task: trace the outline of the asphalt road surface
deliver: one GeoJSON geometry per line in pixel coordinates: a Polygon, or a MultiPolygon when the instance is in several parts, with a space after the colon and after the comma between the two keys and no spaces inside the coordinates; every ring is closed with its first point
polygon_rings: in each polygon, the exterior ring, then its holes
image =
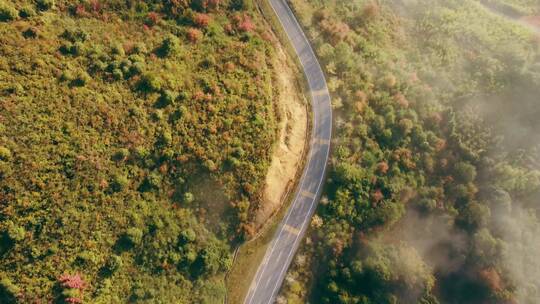
{"type": "Polygon", "coordinates": [[[310,149],[310,153],[293,202],[278,229],[252,282],[247,296],[244,301],[245,304],[268,304],[273,303],[285,277],[286,272],[303,237],[319,200],[330,150],[330,144],[332,132],[332,115],[331,102],[324,75],[316,56],[301,28],[285,0],[268,0],[273,8],[289,38],[302,65],[308,84],[312,99],[312,127],[310,149]]]}

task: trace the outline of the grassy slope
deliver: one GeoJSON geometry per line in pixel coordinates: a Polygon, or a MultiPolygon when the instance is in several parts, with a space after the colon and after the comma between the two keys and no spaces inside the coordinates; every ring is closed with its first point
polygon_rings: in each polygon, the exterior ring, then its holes
{"type": "Polygon", "coordinates": [[[41,11],[29,2],[18,1],[10,6],[20,10],[26,6],[37,12],[35,16],[0,23],[0,144],[3,153],[0,162],[0,206],[1,302],[28,302],[76,297],[95,303],[123,303],[130,300],[184,303],[202,302],[215,303],[224,295],[223,275],[230,265],[230,241],[238,238],[249,219],[249,202],[256,202],[267,167],[275,136],[275,115],[272,100],[270,59],[273,49],[259,34],[265,31],[256,13],[248,8],[229,9],[226,1],[220,9],[208,9],[209,26],[194,24],[196,12],[181,7],[174,15],[168,7],[152,3],[124,8],[124,2],[95,6],[59,2],[52,8],[41,11]],[[82,294],[74,288],[62,288],[57,279],[65,273],[81,275],[87,286],[82,294]],[[174,35],[170,54],[162,54],[163,38],[174,35]],[[198,27],[202,35],[196,42],[190,41],[188,32],[198,27]],[[241,30],[241,23],[250,19],[255,26],[241,30]],[[211,212],[221,209],[219,219],[211,212]]]}

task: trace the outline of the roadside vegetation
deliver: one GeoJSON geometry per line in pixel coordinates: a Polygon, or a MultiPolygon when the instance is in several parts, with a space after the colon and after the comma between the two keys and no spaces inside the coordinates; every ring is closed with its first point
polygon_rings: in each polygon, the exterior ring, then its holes
{"type": "MultiPolygon", "coordinates": [[[[539,249],[540,175],[538,157],[538,123],[540,87],[540,39],[536,34],[513,20],[490,11],[478,1],[467,0],[373,1],[293,0],[292,5],[314,44],[326,74],[336,113],[336,131],[328,183],[318,211],[312,222],[308,235],[289,272],[278,303],[482,303],[537,303],[540,299],[540,265],[535,256],[539,249]]],[[[506,2],[525,14],[539,14],[537,3],[515,0],[506,2]]]]}
{"type": "Polygon", "coordinates": [[[278,115],[273,101],[272,82],[274,49],[267,32],[250,0],[123,1],[0,0],[0,303],[220,303],[225,293],[224,274],[230,267],[232,246],[253,234],[252,214],[260,199],[277,134],[278,115]]]}

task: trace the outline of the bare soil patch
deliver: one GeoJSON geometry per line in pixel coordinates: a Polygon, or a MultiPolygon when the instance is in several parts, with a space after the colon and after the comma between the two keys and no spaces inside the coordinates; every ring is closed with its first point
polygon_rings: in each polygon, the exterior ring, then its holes
{"type": "Polygon", "coordinates": [[[308,109],[305,97],[301,94],[302,90],[297,80],[296,72],[282,47],[278,43],[277,48],[277,54],[274,65],[275,74],[276,100],[281,118],[279,129],[279,140],[276,144],[271,165],[266,176],[263,201],[255,213],[255,224],[258,229],[280,208],[299,173],[302,167],[302,158],[306,147],[308,119],[307,113],[308,109]]]}

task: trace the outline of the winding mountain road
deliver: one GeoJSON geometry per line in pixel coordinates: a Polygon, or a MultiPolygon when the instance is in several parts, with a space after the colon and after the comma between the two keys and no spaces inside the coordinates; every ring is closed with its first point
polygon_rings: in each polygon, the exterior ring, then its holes
{"type": "Polygon", "coordinates": [[[332,133],[332,114],[331,101],[323,71],[309,42],[285,0],[268,0],[274,10],[294,49],[302,65],[311,95],[312,107],[312,123],[310,150],[307,162],[293,202],[278,229],[252,282],[244,304],[269,304],[273,302],[282,284],[288,268],[308,226],[320,197],[330,150],[330,145],[332,133]]]}

